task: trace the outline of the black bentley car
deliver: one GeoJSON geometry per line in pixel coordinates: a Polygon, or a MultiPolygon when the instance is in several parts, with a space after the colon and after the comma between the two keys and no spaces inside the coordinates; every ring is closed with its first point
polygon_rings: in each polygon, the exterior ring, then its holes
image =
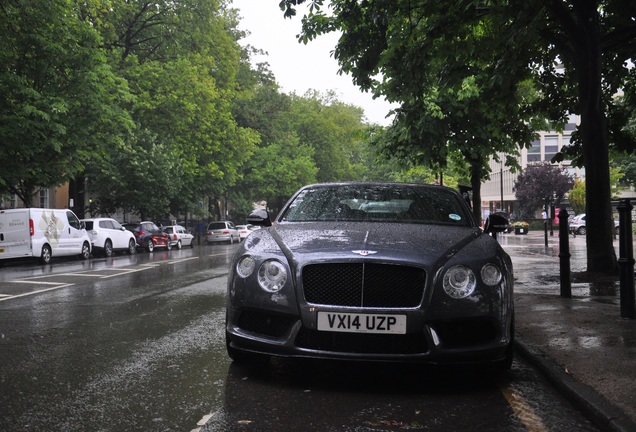
{"type": "Polygon", "coordinates": [[[228,280],[226,339],[228,354],[235,361],[261,359],[276,356],[355,360],[418,362],[442,364],[480,364],[509,369],[512,362],[514,323],[512,262],[491,234],[505,230],[508,222],[502,216],[492,215],[481,230],[468,205],[459,193],[444,186],[397,183],[355,183],[315,184],[304,187],[293,196],[273,221],[264,209],[248,215],[248,223],[264,227],[252,233],[240,246],[231,264],[228,280]]]}

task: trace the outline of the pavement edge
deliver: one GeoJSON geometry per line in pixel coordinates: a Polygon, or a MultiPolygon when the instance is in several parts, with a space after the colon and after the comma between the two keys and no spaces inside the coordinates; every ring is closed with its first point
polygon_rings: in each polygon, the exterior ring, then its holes
{"type": "Polygon", "coordinates": [[[584,416],[603,431],[614,432],[636,432],[636,423],[627,416],[624,411],[614,405],[594,389],[578,381],[541,350],[524,342],[520,336],[515,334],[515,352],[519,354],[531,364],[539,369],[548,380],[578,409],[582,412],[584,416]]]}

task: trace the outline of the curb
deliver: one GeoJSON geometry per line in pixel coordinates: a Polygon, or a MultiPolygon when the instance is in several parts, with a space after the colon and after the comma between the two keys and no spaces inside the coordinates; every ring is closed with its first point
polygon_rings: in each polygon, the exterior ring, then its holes
{"type": "Polygon", "coordinates": [[[515,352],[519,354],[527,361],[541,371],[551,384],[557,388],[586,418],[603,431],[614,432],[636,432],[636,423],[632,420],[619,408],[614,405],[594,389],[578,381],[571,375],[565,372],[559,365],[543,352],[537,348],[525,343],[519,335],[515,333],[515,352]]]}

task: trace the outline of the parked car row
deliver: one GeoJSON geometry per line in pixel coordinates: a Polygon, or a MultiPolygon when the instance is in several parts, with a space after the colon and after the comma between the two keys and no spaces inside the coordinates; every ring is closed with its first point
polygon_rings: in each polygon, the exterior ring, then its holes
{"type": "Polygon", "coordinates": [[[180,249],[184,246],[193,247],[193,235],[180,225],[173,225],[160,228],[153,222],[149,221],[122,224],[111,218],[93,218],[83,220],[92,243],[94,254],[108,257],[118,251],[125,251],[129,254],[135,253],[139,248],[151,252],[156,248],[163,248],[170,250],[174,247],[180,249]]]}
{"type": "MultiPolygon", "coordinates": [[[[194,237],[187,229],[180,225],[172,225],[159,228],[152,220],[132,223],[120,223],[113,218],[105,217],[80,219],[69,209],[20,208],[14,209],[0,210],[0,260],[4,259],[33,257],[48,265],[52,257],[75,255],[87,260],[91,255],[109,257],[118,251],[133,254],[140,250],[151,252],[158,248],[163,248],[169,250],[173,248],[194,247],[194,237]]],[[[224,242],[234,243],[245,239],[253,229],[260,228],[250,225],[235,226],[231,221],[212,222],[208,225],[205,239],[207,243],[224,242]]]]}
{"type": "Polygon", "coordinates": [[[245,239],[252,231],[261,228],[250,224],[242,225],[236,225],[231,221],[215,221],[208,224],[206,232],[206,243],[210,244],[211,243],[225,242],[233,244],[235,240],[239,242],[245,239]]]}

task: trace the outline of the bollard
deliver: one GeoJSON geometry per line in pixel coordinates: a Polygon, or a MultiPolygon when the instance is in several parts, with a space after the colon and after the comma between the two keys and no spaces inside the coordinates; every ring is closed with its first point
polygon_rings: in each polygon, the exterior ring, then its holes
{"type": "Polygon", "coordinates": [[[617,208],[619,212],[619,257],[618,261],[620,272],[620,308],[621,318],[636,319],[636,310],[634,280],[634,267],[632,229],[631,212],[633,208],[629,199],[621,199],[617,208]]]}
{"type": "Polygon", "coordinates": [[[559,223],[559,247],[560,269],[560,296],[566,298],[572,298],[571,288],[570,253],[569,247],[568,214],[566,209],[561,209],[558,215],[559,223]]]}

